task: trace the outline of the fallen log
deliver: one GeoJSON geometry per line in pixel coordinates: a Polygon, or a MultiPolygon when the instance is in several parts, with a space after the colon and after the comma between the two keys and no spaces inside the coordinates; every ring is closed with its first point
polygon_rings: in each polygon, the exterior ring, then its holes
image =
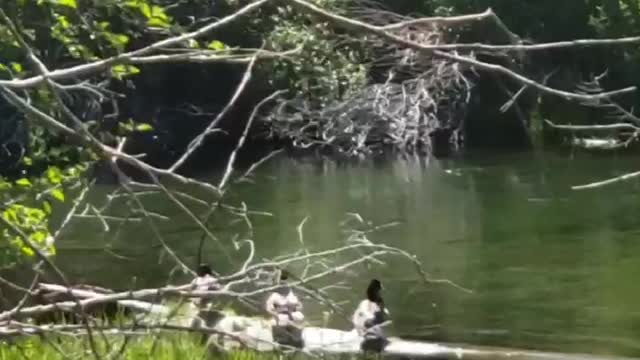
{"type": "MultiPolygon", "coordinates": [[[[113,293],[111,290],[94,286],[84,285],[76,285],[70,290],[64,287],[59,287],[63,289],[51,289],[44,286],[39,286],[34,292],[31,297],[31,301],[37,305],[55,305],[59,303],[70,302],[75,301],[75,298],[80,298],[74,292],[78,293],[91,294],[90,296],[102,296],[113,293]]],[[[70,310],[63,307],[57,307],[53,311],[34,314],[32,317],[35,324],[62,323],[78,324],[82,322],[82,317],[79,311],[70,310]]],[[[99,304],[94,304],[83,308],[84,313],[89,316],[102,319],[108,321],[114,320],[118,314],[128,314],[127,308],[120,308],[116,302],[106,302],[99,304]]]]}
{"type": "MultiPolygon", "coordinates": [[[[266,318],[229,315],[222,317],[214,317],[209,322],[207,316],[193,307],[192,318],[201,317],[205,321],[198,326],[184,326],[185,319],[168,317],[171,313],[169,306],[146,303],[134,300],[120,300],[123,306],[131,305],[142,310],[151,309],[159,317],[153,317],[153,321],[128,327],[100,329],[107,335],[129,335],[136,334],[135,329],[144,330],[137,333],[141,336],[149,336],[148,329],[160,329],[166,331],[187,331],[210,335],[207,344],[213,352],[221,349],[248,348],[258,351],[291,350],[291,347],[281,346],[274,341],[272,323],[266,318]]],[[[389,337],[387,345],[382,352],[382,356],[394,358],[453,360],[465,359],[476,360],[502,359],[517,360],[595,360],[626,359],[619,357],[611,357],[580,354],[570,354],[514,349],[405,340],[395,337],[389,337]]],[[[304,353],[315,355],[355,355],[361,353],[361,345],[364,339],[353,330],[349,331],[328,328],[308,326],[302,329],[301,335],[305,346],[300,350],[304,353]]],[[[78,325],[55,325],[33,328],[26,327],[16,329],[14,325],[0,326],[0,337],[34,335],[49,331],[54,332],[64,330],[81,336],[86,329],[78,325]]],[[[89,290],[73,289],[77,295],[90,296],[89,290]]]]}

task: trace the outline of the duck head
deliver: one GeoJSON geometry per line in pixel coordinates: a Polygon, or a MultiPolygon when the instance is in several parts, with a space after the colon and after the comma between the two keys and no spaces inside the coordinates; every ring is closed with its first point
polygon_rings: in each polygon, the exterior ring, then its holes
{"type": "Polygon", "coordinates": [[[291,290],[291,289],[288,283],[289,277],[289,272],[285,270],[281,270],[280,272],[279,279],[279,283],[280,287],[276,290],[279,293],[284,296],[288,294],[291,290]]]}
{"type": "Polygon", "coordinates": [[[203,277],[207,275],[212,275],[212,271],[209,265],[205,264],[200,264],[197,269],[196,273],[198,277],[203,277]]]}
{"type": "Polygon", "coordinates": [[[381,282],[377,279],[372,279],[367,288],[366,295],[367,295],[367,299],[374,302],[379,302],[381,301],[381,297],[380,293],[383,288],[381,282]]]}

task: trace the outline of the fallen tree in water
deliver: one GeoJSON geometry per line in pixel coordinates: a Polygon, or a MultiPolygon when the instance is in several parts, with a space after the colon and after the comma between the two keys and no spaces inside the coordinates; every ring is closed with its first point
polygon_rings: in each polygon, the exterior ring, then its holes
{"type": "MultiPolygon", "coordinates": [[[[270,260],[256,261],[253,241],[247,240],[249,252],[241,267],[231,274],[217,276],[222,286],[216,290],[197,290],[190,284],[149,289],[131,289],[119,292],[92,286],[60,285],[37,282],[24,291],[24,299],[12,309],[0,313],[0,336],[17,341],[22,337],[31,335],[63,337],[68,336],[93,336],[94,340],[107,337],[112,338],[111,349],[126,345],[128,337],[156,335],[161,332],[186,332],[210,335],[209,346],[213,348],[248,347],[257,350],[291,350],[288,346],[279,344],[273,339],[271,322],[255,318],[224,314],[223,309],[204,310],[193,305],[190,299],[212,299],[219,303],[227,301],[245,302],[259,308],[265,295],[281,286],[275,279],[280,268],[297,269],[295,279],[288,284],[301,293],[307,302],[317,302],[337,317],[349,319],[351,309],[345,309],[334,296],[342,290],[353,291],[347,282],[332,280],[339,273],[341,279],[359,275],[356,268],[371,262],[383,265],[387,258],[395,256],[414,265],[418,280],[429,286],[440,284],[454,287],[465,292],[471,291],[448,280],[431,279],[416,257],[396,247],[371,242],[367,235],[391,225],[372,227],[356,215],[345,229],[349,235],[344,246],[321,251],[310,251],[304,247],[302,223],[299,228],[300,241],[303,246],[299,251],[270,260]]],[[[335,331],[306,325],[303,333],[309,341],[302,351],[309,352],[342,352],[353,353],[353,347],[359,348],[361,337],[350,331],[335,331]],[[331,350],[327,340],[336,336],[342,338],[343,345],[331,350]]]]}
{"type": "Polygon", "coordinates": [[[525,44],[523,40],[509,30],[490,9],[483,13],[451,17],[409,18],[374,10],[364,11],[366,21],[332,14],[304,1],[292,0],[296,8],[327,21],[335,26],[365,36],[360,40],[372,48],[382,49],[380,58],[373,58],[373,64],[386,62],[385,82],[370,85],[363,90],[330,102],[318,102],[301,95],[291,100],[284,100],[269,118],[272,129],[278,135],[295,139],[295,144],[301,147],[318,145],[349,155],[377,153],[382,147],[411,152],[437,153],[436,145],[446,148],[444,154],[464,143],[463,131],[475,81],[481,77],[494,76],[498,82],[507,81],[518,86],[514,91],[501,84],[508,98],[500,110],[504,112],[514,107],[525,128],[530,113],[520,105],[524,92],[582,103],[586,106],[619,107],[612,97],[635,92],[635,87],[609,91],[601,89],[587,93],[576,84],[576,91],[561,90],[547,86],[548,75],[537,81],[520,72],[530,52],[547,51],[593,46],[625,45],[637,42],[639,38],[609,39],[589,39],[542,44],[525,44]],[[500,35],[498,41],[508,44],[457,43],[464,33],[484,22],[492,23],[500,35]]]}

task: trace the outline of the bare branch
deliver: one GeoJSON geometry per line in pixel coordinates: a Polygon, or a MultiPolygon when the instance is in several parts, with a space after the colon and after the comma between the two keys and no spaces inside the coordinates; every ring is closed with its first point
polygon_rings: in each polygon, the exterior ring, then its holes
{"type": "Polygon", "coordinates": [[[640,131],[640,127],[631,124],[625,123],[606,124],[598,125],[564,125],[556,124],[550,121],[545,119],[545,123],[549,125],[554,128],[565,130],[583,131],[594,130],[627,130],[640,131]]]}
{"type": "Polygon", "coordinates": [[[243,146],[247,136],[250,128],[254,120],[258,113],[265,104],[274,99],[285,91],[277,91],[272,94],[261,101],[255,106],[249,118],[242,134],[238,141],[236,146],[231,154],[229,158],[225,172],[218,185],[218,190],[219,188],[223,192],[227,182],[232,173],[235,160],[238,152],[243,146]]]}
{"type": "Polygon", "coordinates": [[[631,180],[640,177],[640,171],[629,173],[619,176],[615,177],[601,181],[590,183],[582,185],[572,186],[571,189],[576,190],[581,190],[592,189],[602,187],[620,182],[631,180]]]}
{"type": "Polygon", "coordinates": [[[194,151],[201,146],[204,140],[215,128],[220,121],[230,110],[235,104],[244,90],[251,77],[253,68],[257,58],[254,56],[249,63],[237,88],[233,95],[227,104],[217,116],[211,122],[204,131],[195,138],[189,145],[185,152],[168,170],[172,172],[181,167],[194,151]]]}

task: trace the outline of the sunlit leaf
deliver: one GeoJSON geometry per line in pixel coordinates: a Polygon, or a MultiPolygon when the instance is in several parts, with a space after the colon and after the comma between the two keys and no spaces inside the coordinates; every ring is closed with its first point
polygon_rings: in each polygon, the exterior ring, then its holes
{"type": "Polygon", "coordinates": [[[225,48],[225,44],[218,40],[214,40],[210,42],[209,42],[207,46],[208,49],[217,50],[224,50],[225,48]]]}
{"type": "Polygon", "coordinates": [[[38,244],[42,244],[47,237],[48,233],[42,230],[38,230],[29,236],[30,240],[34,243],[38,244]]]}
{"type": "Polygon", "coordinates": [[[77,5],[76,0],[54,0],[55,3],[62,6],[66,6],[72,8],[77,8],[77,5]]]}
{"type": "Polygon", "coordinates": [[[120,51],[124,51],[126,45],[127,45],[129,41],[129,37],[126,35],[122,34],[118,34],[109,32],[105,32],[104,35],[107,40],[115,47],[120,51]]]}
{"type": "Polygon", "coordinates": [[[63,176],[62,172],[58,167],[52,166],[47,169],[46,174],[47,178],[51,184],[56,185],[61,183],[63,178],[63,176]]]}
{"type": "Polygon", "coordinates": [[[149,19],[147,22],[147,26],[150,27],[166,28],[170,27],[170,23],[160,18],[154,18],[156,17],[149,19]]]}
{"type": "Polygon", "coordinates": [[[155,5],[151,7],[151,17],[154,18],[158,18],[165,21],[169,21],[169,17],[166,13],[164,9],[159,6],[155,5]]]}
{"type": "Polygon", "coordinates": [[[148,132],[153,130],[153,127],[149,124],[145,123],[141,123],[141,124],[136,125],[135,130],[141,132],[148,132]]]}
{"type": "Polygon", "coordinates": [[[148,19],[150,19],[152,16],[152,9],[150,5],[146,3],[139,3],[138,7],[143,15],[144,16],[148,19]]]}
{"type": "Polygon", "coordinates": [[[52,213],[52,209],[51,205],[48,201],[44,201],[42,206],[45,213],[50,214],[52,213]]]}
{"type": "Polygon", "coordinates": [[[119,78],[119,79],[129,75],[133,75],[138,73],[140,72],[139,68],[136,67],[132,65],[128,65],[121,64],[117,65],[116,65],[111,68],[111,72],[114,77],[119,78]]]}
{"type": "Polygon", "coordinates": [[[22,64],[15,62],[11,62],[11,64],[10,64],[13,71],[17,73],[21,73],[23,71],[23,67],[22,64]]]}
{"type": "Polygon", "coordinates": [[[66,17],[62,15],[56,15],[55,17],[57,21],[57,25],[59,25],[62,29],[66,29],[65,30],[69,28],[71,24],[70,23],[66,17]]]}
{"type": "Polygon", "coordinates": [[[33,257],[35,254],[35,252],[30,248],[26,246],[22,246],[21,248],[20,246],[20,251],[25,255],[28,257],[33,257]]]}
{"type": "Polygon", "coordinates": [[[8,221],[13,223],[17,222],[17,214],[14,208],[15,207],[10,207],[3,212],[3,215],[4,219],[8,221]]]}
{"type": "Polygon", "coordinates": [[[64,202],[65,200],[65,196],[63,191],[59,189],[53,189],[50,193],[51,196],[55,199],[61,202],[64,202]]]}
{"type": "Polygon", "coordinates": [[[129,41],[129,37],[126,35],[107,32],[106,31],[105,36],[113,45],[118,45],[122,46],[126,45],[129,41]]]}
{"type": "Polygon", "coordinates": [[[22,179],[18,179],[15,183],[20,186],[27,187],[33,186],[29,179],[25,178],[20,178],[22,179]]]}

